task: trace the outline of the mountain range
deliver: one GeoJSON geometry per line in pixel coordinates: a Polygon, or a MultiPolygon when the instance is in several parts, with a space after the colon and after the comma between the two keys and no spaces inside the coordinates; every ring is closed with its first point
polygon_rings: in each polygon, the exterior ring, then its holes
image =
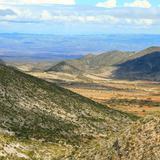
{"type": "MultiPolygon", "coordinates": [[[[128,59],[128,57],[132,55],[133,53],[124,52],[118,51],[110,51],[112,52],[108,52],[97,55],[89,54],[81,58],[77,59],[67,60],[65,61],[65,65],[70,65],[75,66],[73,67],[78,69],[76,70],[80,70],[84,72],[93,72],[93,73],[97,71],[101,71],[108,68],[109,66],[113,66],[122,62],[123,62],[128,59]]],[[[56,66],[49,69],[49,71],[56,71],[57,69],[57,65],[62,68],[62,67],[64,63],[61,63],[60,61],[60,63],[56,65],[56,66]]],[[[60,70],[63,72],[65,72],[65,70],[60,70]]]]}
{"type": "MultiPolygon", "coordinates": [[[[138,80],[152,80],[159,81],[160,79],[160,62],[159,64],[160,58],[160,47],[151,47],[144,50],[137,52],[131,52],[113,51],[104,53],[97,55],[93,55],[91,54],[78,59],[70,60],[66,60],[65,63],[65,67],[63,67],[64,63],[60,63],[50,68],[49,71],[55,71],[59,70],[62,72],[67,72],[62,68],[65,68],[67,64],[69,68],[69,66],[74,66],[71,68],[67,70],[68,73],[73,73],[73,70],[81,71],[81,73],[101,74],[105,75],[105,72],[110,71],[112,72],[109,76],[109,78],[123,79],[138,80]],[[56,68],[58,67],[62,69],[60,69],[56,68]]],[[[107,74],[106,77],[108,76],[107,74]]]]}

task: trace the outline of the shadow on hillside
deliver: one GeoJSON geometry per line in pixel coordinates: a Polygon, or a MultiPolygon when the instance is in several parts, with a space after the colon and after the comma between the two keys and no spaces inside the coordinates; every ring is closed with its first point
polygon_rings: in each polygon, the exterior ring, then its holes
{"type": "Polygon", "coordinates": [[[117,66],[118,69],[117,70],[113,72],[113,76],[112,78],[118,79],[135,80],[147,80],[160,81],[160,52],[153,52],[144,56],[133,59],[123,63],[117,66]]]}

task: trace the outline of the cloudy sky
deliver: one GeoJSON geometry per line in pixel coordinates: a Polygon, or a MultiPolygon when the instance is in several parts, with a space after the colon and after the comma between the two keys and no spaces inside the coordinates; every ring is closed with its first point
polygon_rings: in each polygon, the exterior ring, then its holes
{"type": "Polygon", "coordinates": [[[11,33],[15,32],[22,33],[54,34],[115,34],[119,33],[126,34],[138,34],[142,33],[149,34],[160,34],[160,0],[11,0],[0,0],[0,33],[11,33]]]}

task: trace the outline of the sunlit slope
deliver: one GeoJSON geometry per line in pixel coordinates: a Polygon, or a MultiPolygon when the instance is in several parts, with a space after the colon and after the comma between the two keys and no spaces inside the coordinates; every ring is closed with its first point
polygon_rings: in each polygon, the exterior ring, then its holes
{"type": "Polygon", "coordinates": [[[160,115],[152,115],[138,121],[134,123],[128,127],[126,127],[125,131],[120,132],[118,136],[110,138],[110,140],[106,141],[104,139],[100,138],[96,141],[90,141],[89,145],[85,146],[80,149],[74,154],[74,158],[77,160],[90,160],[98,158],[98,159],[103,160],[152,160],[156,160],[160,159],[160,115]]]}
{"type": "MultiPolygon", "coordinates": [[[[130,123],[130,121],[136,117],[110,109],[91,100],[86,98],[67,90],[60,87],[56,85],[34,77],[25,74],[19,71],[9,67],[0,64],[0,127],[3,132],[10,132],[14,134],[14,138],[11,137],[12,141],[16,139],[17,144],[20,138],[27,141],[35,140],[41,141],[45,143],[49,142],[51,143],[58,144],[60,148],[56,151],[68,149],[63,145],[70,145],[72,149],[71,148],[71,152],[75,146],[79,146],[84,143],[90,139],[94,139],[97,137],[105,137],[108,139],[130,123]]],[[[4,151],[4,145],[10,142],[4,142],[0,150],[4,151]]],[[[66,155],[63,151],[62,157],[66,155]]],[[[22,146],[27,144],[23,142],[22,146]]],[[[44,146],[47,144],[39,144],[44,146]]],[[[68,155],[70,153],[67,151],[68,155]]],[[[40,155],[42,154],[38,152],[40,155]]]]}

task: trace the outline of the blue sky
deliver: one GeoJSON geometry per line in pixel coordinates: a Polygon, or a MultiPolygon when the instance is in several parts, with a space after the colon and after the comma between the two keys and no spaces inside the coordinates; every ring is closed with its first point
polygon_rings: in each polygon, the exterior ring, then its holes
{"type": "MultiPolygon", "coordinates": [[[[90,5],[94,6],[99,2],[105,2],[102,0],[103,1],[97,0],[76,0],[77,5],[90,5]]],[[[126,2],[130,3],[134,1],[132,0],[117,0],[117,4],[119,7],[123,7],[126,2]]],[[[156,8],[156,6],[160,5],[160,1],[158,0],[149,0],[149,2],[153,5],[151,6],[155,6],[156,8]]]]}
{"type": "Polygon", "coordinates": [[[160,0],[11,0],[0,0],[0,33],[11,33],[15,32],[22,33],[52,34],[143,34],[141,33],[150,34],[160,34],[160,0]]]}

